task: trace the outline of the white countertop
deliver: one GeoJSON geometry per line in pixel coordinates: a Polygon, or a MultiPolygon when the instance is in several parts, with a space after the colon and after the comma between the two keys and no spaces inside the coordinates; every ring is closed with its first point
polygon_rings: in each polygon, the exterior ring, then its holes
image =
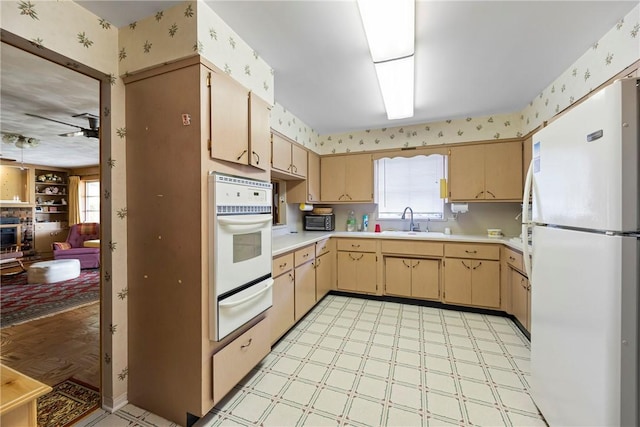
{"type": "Polygon", "coordinates": [[[282,235],[274,236],[272,240],[272,250],[273,256],[277,256],[330,237],[353,238],[399,239],[414,240],[427,240],[447,242],[490,243],[498,243],[503,244],[515,250],[522,251],[522,243],[519,241],[515,241],[508,237],[497,238],[484,235],[464,235],[456,234],[446,235],[442,233],[434,233],[418,232],[410,234],[406,233],[382,232],[378,233],[374,232],[335,232],[303,231],[305,232],[291,233],[282,235]]]}

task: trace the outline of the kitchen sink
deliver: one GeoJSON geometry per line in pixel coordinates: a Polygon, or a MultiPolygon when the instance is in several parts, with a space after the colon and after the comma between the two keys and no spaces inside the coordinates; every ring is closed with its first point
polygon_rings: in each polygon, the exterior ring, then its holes
{"type": "Polygon", "coordinates": [[[386,235],[409,236],[423,237],[427,237],[431,236],[433,237],[440,236],[444,236],[444,233],[440,232],[436,232],[414,231],[403,231],[389,230],[385,230],[380,233],[386,235]]]}

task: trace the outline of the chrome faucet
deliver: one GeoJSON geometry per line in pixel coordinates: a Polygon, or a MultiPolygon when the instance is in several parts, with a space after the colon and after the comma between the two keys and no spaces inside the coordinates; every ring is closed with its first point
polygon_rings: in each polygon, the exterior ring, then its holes
{"type": "Polygon", "coordinates": [[[411,207],[406,207],[401,217],[402,220],[406,219],[406,213],[408,209],[410,213],[410,218],[409,231],[419,231],[419,227],[417,227],[414,223],[414,218],[413,211],[411,207]]]}

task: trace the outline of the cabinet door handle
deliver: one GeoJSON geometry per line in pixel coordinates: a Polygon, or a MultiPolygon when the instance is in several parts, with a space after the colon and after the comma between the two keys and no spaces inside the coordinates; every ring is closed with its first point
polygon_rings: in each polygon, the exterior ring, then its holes
{"type": "Polygon", "coordinates": [[[463,261],[461,261],[464,266],[468,269],[472,268],[471,267],[466,265],[467,264],[463,261]]]}
{"type": "Polygon", "coordinates": [[[475,250],[471,251],[467,250],[465,250],[465,253],[470,254],[475,254],[478,252],[475,250]]]}
{"type": "Polygon", "coordinates": [[[244,149],[246,150],[243,150],[242,152],[237,158],[238,161],[242,158],[245,153],[247,153],[248,150],[244,149]]]}
{"type": "Polygon", "coordinates": [[[294,164],[290,165],[292,166],[292,171],[297,173],[298,171],[297,166],[294,165],[294,164]]]}
{"type": "Polygon", "coordinates": [[[240,349],[244,349],[248,347],[252,344],[252,338],[250,338],[248,342],[245,344],[241,345],[240,349]]]}
{"type": "Polygon", "coordinates": [[[256,163],[257,164],[259,165],[260,163],[260,156],[254,151],[252,151],[252,154],[257,158],[256,163]]]}
{"type": "Polygon", "coordinates": [[[308,199],[309,201],[313,200],[313,198],[311,194],[308,194],[308,199]]]}
{"type": "Polygon", "coordinates": [[[477,264],[474,268],[473,266],[473,270],[477,269],[478,268],[482,265],[482,262],[479,262],[478,265],[477,264]]]}
{"type": "Polygon", "coordinates": [[[353,200],[351,196],[347,194],[346,196],[347,196],[349,200],[353,200]]]}
{"type": "Polygon", "coordinates": [[[406,260],[402,260],[403,264],[408,268],[412,267],[404,261],[406,260]]]}
{"type": "Polygon", "coordinates": [[[484,190],[480,192],[475,196],[476,199],[480,197],[484,192],[484,190]]]}
{"type": "Polygon", "coordinates": [[[350,252],[349,255],[349,256],[352,260],[357,261],[358,261],[363,258],[364,255],[362,253],[359,258],[354,258],[350,252]]]}
{"type": "Polygon", "coordinates": [[[292,282],[295,280],[293,274],[289,273],[289,277],[292,282]]]}
{"type": "Polygon", "coordinates": [[[340,195],[338,199],[339,201],[342,200],[343,196],[344,197],[346,196],[343,194],[341,196],[340,195]]]}
{"type": "Polygon", "coordinates": [[[317,260],[316,258],[315,265],[316,268],[320,266],[321,262],[321,260],[319,257],[317,260]]]}
{"type": "Polygon", "coordinates": [[[412,268],[415,268],[419,265],[420,261],[417,261],[416,263],[412,265],[412,268]]]}
{"type": "Polygon", "coordinates": [[[495,200],[496,196],[490,191],[487,191],[488,195],[489,193],[495,200]]]}

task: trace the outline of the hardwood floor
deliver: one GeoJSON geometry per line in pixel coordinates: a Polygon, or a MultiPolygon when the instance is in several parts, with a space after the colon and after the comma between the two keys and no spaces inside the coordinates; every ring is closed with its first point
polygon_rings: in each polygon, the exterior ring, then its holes
{"type": "Polygon", "coordinates": [[[99,333],[100,303],[96,303],[49,317],[6,328],[0,329],[0,359],[3,364],[46,384],[52,386],[71,377],[97,388],[100,386],[100,338],[99,333]]]}

